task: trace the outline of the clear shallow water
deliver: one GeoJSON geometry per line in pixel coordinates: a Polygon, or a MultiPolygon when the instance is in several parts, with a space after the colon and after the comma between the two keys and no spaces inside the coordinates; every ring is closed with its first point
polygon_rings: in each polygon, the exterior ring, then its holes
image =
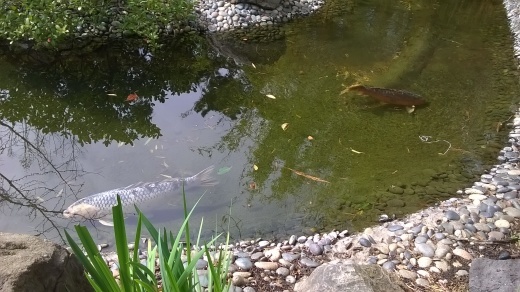
{"type": "MultiPolygon", "coordinates": [[[[219,185],[210,189],[192,188],[187,193],[190,207],[206,191],[193,218],[197,223],[203,216],[207,234],[230,227],[234,238],[302,232],[314,228],[360,228],[374,223],[380,213],[406,214],[451,195],[494,162],[506,129],[497,125],[510,117],[519,92],[505,16],[500,1],[429,1],[389,3],[385,1],[354,1],[336,8],[332,2],[321,14],[281,27],[282,40],[268,44],[270,52],[238,67],[232,60],[205,53],[212,49],[197,41],[149,55],[129,44],[116,44],[85,57],[70,57],[65,61],[41,65],[26,58],[5,57],[0,76],[2,121],[7,125],[16,124],[14,130],[2,126],[2,152],[0,169],[12,202],[3,200],[0,231],[41,232],[51,238],[58,238],[57,230],[72,227],[73,223],[60,217],[60,211],[78,198],[141,181],[156,181],[168,176],[189,176],[210,165],[216,166],[219,185]],[[364,97],[349,93],[340,95],[344,87],[357,82],[377,86],[401,88],[420,93],[431,104],[410,114],[390,106],[382,106],[364,97]],[[123,100],[135,90],[141,98],[132,106],[123,100]],[[46,207],[42,212],[34,211],[36,206],[46,207]],[[318,177],[330,183],[316,182],[318,177]],[[17,193],[16,185],[26,199],[17,193]]],[[[169,197],[148,203],[143,209],[157,225],[174,228],[180,225],[182,214],[179,191],[169,197]]],[[[99,240],[110,240],[110,228],[89,224],[99,240]]],[[[136,221],[128,217],[131,226],[136,221]]]]}

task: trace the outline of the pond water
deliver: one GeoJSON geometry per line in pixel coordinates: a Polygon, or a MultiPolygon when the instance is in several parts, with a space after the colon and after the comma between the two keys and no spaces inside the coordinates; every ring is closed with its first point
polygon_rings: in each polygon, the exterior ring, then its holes
{"type": "MultiPolygon", "coordinates": [[[[316,15],[290,23],[269,32],[255,30],[213,39],[212,44],[193,36],[181,42],[167,43],[160,51],[149,52],[132,43],[110,43],[89,54],[54,58],[46,54],[2,55],[0,70],[0,123],[1,175],[4,191],[1,197],[0,230],[42,234],[49,238],[59,239],[64,227],[70,229],[76,222],[61,217],[62,210],[81,197],[139,182],[159,181],[167,177],[187,177],[213,164],[218,185],[210,188],[195,187],[187,189],[188,206],[192,206],[204,194],[192,219],[197,222],[204,218],[204,235],[229,229],[233,238],[282,235],[335,228],[359,229],[375,223],[380,214],[401,216],[450,197],[470,183],[494,163],[508,131],[507,124],[516,108],[520,92],[512,52],[512,43],[501,1],[362,1],[330,2],[316,15]],[[354,83],[409,90],[423,96],[429,104],[409,114],[405,109],[379,104],[368,98],[343,90],[354,83]],[[135,102],[124,101],[134,91],[140,98],[135,102]],[[257,41],[264,36],[273,38],[271,42],[257,41]]],[[[182,198],[180,192],[144,204],[143,211],[159,226],[176,229],[182,222],[182,198]]],[[[110,240],[112,230],[95,222],[85,222],[99,240],[110,240]]],[[[135,225],[135,218],[129,217],[129,226],[135,225]]]]}

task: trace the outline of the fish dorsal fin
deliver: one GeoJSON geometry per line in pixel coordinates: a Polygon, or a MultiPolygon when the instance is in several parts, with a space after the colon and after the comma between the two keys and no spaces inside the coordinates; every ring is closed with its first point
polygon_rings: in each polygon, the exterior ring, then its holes
{"type": "Polygon", "coordinates": [[[128,190],[133,189],[138,187],[142,187],[147,186],[145,185],[150,183],[141,182],[137,182],[137,183],[132,184],[122,188],[116,189],[119,190],[128,190]]]}

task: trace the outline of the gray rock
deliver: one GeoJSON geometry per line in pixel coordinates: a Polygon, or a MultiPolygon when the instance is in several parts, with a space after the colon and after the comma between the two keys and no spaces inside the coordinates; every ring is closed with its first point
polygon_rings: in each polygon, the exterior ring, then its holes
{"type": "Polygon", "coordinates": [[[429,244],[423,243],[418,243],[420,244],[416,244],[416,248],[423,256],[428,257],[433,257],[435,253],[435,251],[429,244]]]}
{"type": "Polygon", "coordinates": [[[265,270],[276,270],[278,268],[278,264],[274,262],[255,262],[254,264],[257,268],[265,270]]]}
{"type": "Polygon", "coordinates": [[[472,261],[469,273],[469,284],[471,292],[490,291],[516,291],[520,285],[520,273],[517,272],[520,270],[520,259],[500,260],[494,260],[483,258],[477,258],[472,261]]]}
{"type": "Polygon", "coordinates": [[[280,267],[276,270],[276,274],[281,275],[279,276],[284,276],[284,277],[288,276],[290,272],[289,269],[288,269],[284,267],[280,267]]]}
{"type": "Polygon", "coordinates": [[[299,258],[300,258],[300,254],[286,253],[282,253],[282,258],[287,261],[290,262],[291,262],[299,258]]]}
{"type": "Polygon", "coordinates": [[[460,220],[460,215],[455,212],[451,210],[449,210],[445,212],[445,217],[449,220],[453,221],[460,220]]]}
{"type": "Polygon", "coordinates": [[[305,257],[300,260],[301,264],[302,264],[308,267],[315,268],[313,267],[318,267],[320,264],[317,262],[305,257]]]}
{"type": "Polygon", "coordinates": [[[368,239],[364,238],[360,238],[359,240],[359,244],[365,247],[370,247],[372,244],[368,239]]]}
{"type": "Polygon", "coordinates": [[[386,262],[382,265],[383,270],[384,269],[389,271],[393,271],[397,268],[396,267],[395,263],[391,261],[388,261],[386,262]]]}
{"type": "Polygon", "coordinates": [[[61,292],[70,291],[94,291],[84,275],[83,268],[75,256],[71,255],[66,249],[53,243],[34,236],[17,234],[3,233],[0,232],[0,291],[57,291],[61,292]]]}
{"type": "Polygon", "coordinates": [[[520,217],[520,210],[513,207],[508,207],[503,210],[507,215],[517,218],[520,217]]]}
{"type": "Polygon", "coordinates": [[[246,271],[251,269],[253,265],[250,259],[248,258],[238,258],[235,260],[235,264],[241,269],[246,271]]]}
{"type": "Polygon", "coordinates": [[[387,272],[377,265],[361,265],[337,263],[339,264],[329,264],[323,265],[314,270],[310,276],[302,281],[298,282],[295,286],[294,291],[298,292],[315,291],[339,291],[346,292],[351,291],[355,292],[392,291],[403,291],[397,284],[399,280],[394,275],[387,272]]]}
{"type": "Polygon", "coordinates": [[[314,243],[313,243],[309,245],[309,251],[314,255],[321,255],[323,252],[323,247],[318,244],[314,243]]]}
{"type": "Polygon", "coordinates": [[[291,235],[291,236],[288,241],[289,244],[291,245],[295,245],[297,241],[297,239],[295,235],[291,235]]]}
{"type": "Polygon", "coordinates": [[[402,230],[404,227],[400,225],[389,225],[387,229],[392,232],[400,230],[402,230]]]}
{"type": "Polygon", "coordinates": [[[296,282],[296,278],[294,276],[290,275],[286,277],[286,282],[291,283],[289,284],[294,284],[296,282]]]}

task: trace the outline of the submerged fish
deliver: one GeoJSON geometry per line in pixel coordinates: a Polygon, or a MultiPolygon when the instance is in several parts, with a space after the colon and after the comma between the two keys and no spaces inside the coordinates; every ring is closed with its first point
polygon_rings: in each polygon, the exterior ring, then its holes
{"type": "Polygon", "coordinates": [[[360,93],[371,97],[381,102],[388,104],[394,105],[405,106],[409,107],[418,106],[426,104],[426,101],[420,96],[414,93],[403,90],[384,88],[373,87],[361,85],[355,85],[348,87],[348,91],[356,91],[360,93]]]}
{"type": "Polygon", "coordinates": [[[69,206],[63,213],[65,218],[78,218],[99,220],[103,225],[111,225],[111,223],[102,219],[111,213],[113,206],[117,205],[117,195],[119,195],[123,207],[143,202],[157,197],[165,193],[180,189],[183,185],[187,186],[191,185],[210,186],[215,186],[218,182],[210,175],[215,166],[211,166],[190,177],[184,178],[170,178],[157,182],[141,182],[122,188],[115,189],[99,193],[80,199],[69,206]]]}

